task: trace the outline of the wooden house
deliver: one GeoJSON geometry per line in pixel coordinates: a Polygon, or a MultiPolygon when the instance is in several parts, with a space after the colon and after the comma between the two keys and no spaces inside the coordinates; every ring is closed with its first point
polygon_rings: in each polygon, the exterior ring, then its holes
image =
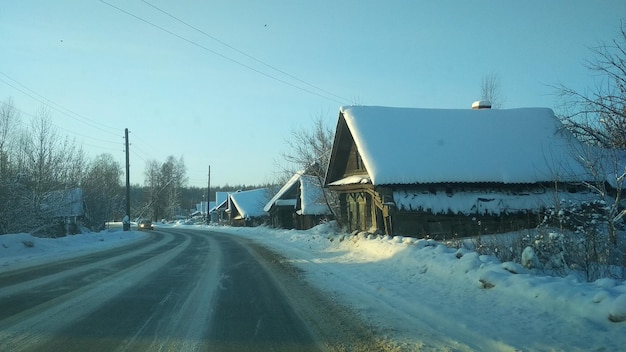
{"type": "Polygon", "coordinates": [[[228,209],[228,202],[229,192],[216,192],[216,197],[215,206],[209,210],[210,216],[210,222],[219,224],[223,224],[227,223],[228,218],[226,213],[226,209],[228,209]]]}
{"type": "Polygon", "coordinates": [[[554,206],[556,199],[583,199],[589,197],[584,188],[575,185],[589,177],[572,152],[572,144],[579,143],[562,125],[551,110],[546,108],[527,108],[503,110],[481,109],[432,109],[351,106],[340,109],[331,157],[324,184],[339,193],[342,220],[350,231],[377,231],[387,234],[438,238],[458,235],[465,236],[483,233],[498,233],[536,226],[544,209],[554,206]]]}
{"type": "MultiPolygon", "coordinates": [[[[48,221],[50,225],[58,227],[55,235],[75,234],[80,232],[79,223],[85,214],[83,192],[81,188],[73,188],[64,190],[52,191],[45,194],[42,199],[40,206],[40,215],[48,221]]],[[[47,230],[53,231],[51,228],[47,230]]]]}
{"type": "Polygon", "coordinates": [[[268,190],[264,188],[256,189],[244,191],[240,191],[228,194],[227,207],[226,211],[229,221],[229,225],[234,226],[257,226],[266,223],[268,215],[263,209],[264,205],[267,203],[268,195],[268,190]]]}
{"type": "Polygon", "coordinates": [[[277,228],[294,229],[302,230],[311,228],[318,224],[324,220],[332,219],[332,214],[324,198],[324,191],[317,177],[300,173],[296,173],[272,198],[265,206],[264,210],[270,215],[270,225],[277,228]]]}

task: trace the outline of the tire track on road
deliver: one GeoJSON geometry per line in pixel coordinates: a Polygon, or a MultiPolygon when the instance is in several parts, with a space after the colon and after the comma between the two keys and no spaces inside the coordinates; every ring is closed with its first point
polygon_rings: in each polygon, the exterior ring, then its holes
{"type": "MultiPolygon", "coordinates": [[[[72,291],[52,299],[38,306],[0,321],[0,340],[3,344],[4,349],[12,351],[28,350],[52,338],[55,333],[101,307],[114,298],[133,287],[141,279],[153,274],[169,263],[186,250],[191,244],[191,236],[182,234],[183,241],[159,254],[144,260],[94,282],[88,283],[83,286],[72,291]]],[[[141,254],[149,253],[149,251],[140,250],[141,254]]],[[[101,260],[96,266],[103,265],[101,260]]],[[[58,275],[64,276],[63,272],[58,275]]],[[[134,254],[128,253],[129,256],[134,254]]],[[[21,285],[29,285],[25,283],[21,285]]]]}
{"type": "MultiPolygon", "coordinates": [[[[154,235],[157,241],[146,246],[123,250],[121,254],[108,251],[89,258],[96,260],[86,264],[86,257],[78,257],[75,262],[64,260],[62,264],[53,264],[54,270],[35,267],[31,270],[25,269],[19,270],[20,282],[8,286],[7,283],[19,281],[14,279],[5,281],[4,275],[0,275],[0,281],[2,285],[0,292],[0,320],[10,317],[18,312],[33,308],[54,298],[70,292],[75,289],[78,283],[82,282],[86,283],[97,281],[122,269],[133,265],[139,262],[138,258],[139,254],[147,257],[139,259],[143,260],[169,246],[173,247],[179,244],[172,235],[160,234],[154,235]]],[[[10,276],[16,276],[12,272],[10,276]]]]}

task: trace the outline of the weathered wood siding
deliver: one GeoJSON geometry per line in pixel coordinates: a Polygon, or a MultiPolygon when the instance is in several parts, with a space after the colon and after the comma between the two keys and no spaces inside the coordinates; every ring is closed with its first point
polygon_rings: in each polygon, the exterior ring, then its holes
{"type": "Polygon", "coordinates": [[[401,211],[395,213],[391,216],[391,220],[394,234],[416,237],[421,238],[446,239],[457,237],[475,236],[485,234],[503,233],[536,227],[539,223],[541,219],[539,214],[528,212],[523,212],[496,216],[484,215],[480,216],[474,215],[448,214],[434,214],[426,212],[411,212],[401,211]]]}
{"type": "Polygon", "coordinates": [[[289,229],[293,229],[295,225],[294,222],[294,214],[293,206],[274,206],[270,211],[270,223],[272,227],[277,228],[289,229]]]}

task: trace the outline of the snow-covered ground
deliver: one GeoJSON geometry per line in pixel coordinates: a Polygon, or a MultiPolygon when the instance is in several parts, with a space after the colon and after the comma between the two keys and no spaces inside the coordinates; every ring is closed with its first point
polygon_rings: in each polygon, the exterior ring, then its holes
{"type": "MultiPolygon", "coordinates": [[[[496,258],[469,252],[463,254],[432,241],[398,237],[374,237],[363,235],[352,236],[335,233],[331,226],[325,225],[306,231],[247,228],[213,227],[208,228],[255,240],[280,253],[292,263],[303,270],[309,280],[343,304],[354,309],[385,338],[396,342],[399,350],[492,351],[621,351],[626,347],[626,321],[611,322],[626,319],[626,282],[604,279],[591,283],[582,282],[574,277],[559,278],[533,275],[514,263],[500,263],[496,258]]],[[[141,239],[146,233],[134,232],[107,232],[79,235],[58,239],[40,239],[24,234],[0,236],[0,271],[12,269],[28,263],[55,260],[76,253],[85,253],[141,239]]],[[[188,226],[198,230],[208,227],[188,226]]]]}

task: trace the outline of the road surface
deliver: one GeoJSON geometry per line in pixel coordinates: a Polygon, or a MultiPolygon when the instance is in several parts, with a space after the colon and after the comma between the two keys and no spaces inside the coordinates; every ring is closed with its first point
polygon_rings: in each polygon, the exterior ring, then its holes
{"type": "Polygon", "coordinates": [[[299,273],[277,255],[249,241],[224,234],[202,230],[156,228],[146,240],[118,248],[61,261],[0,274],[0,351],[314,351],[371,350],[377,343],[376,337],[350,312],[304,282],[299,273]]]}

